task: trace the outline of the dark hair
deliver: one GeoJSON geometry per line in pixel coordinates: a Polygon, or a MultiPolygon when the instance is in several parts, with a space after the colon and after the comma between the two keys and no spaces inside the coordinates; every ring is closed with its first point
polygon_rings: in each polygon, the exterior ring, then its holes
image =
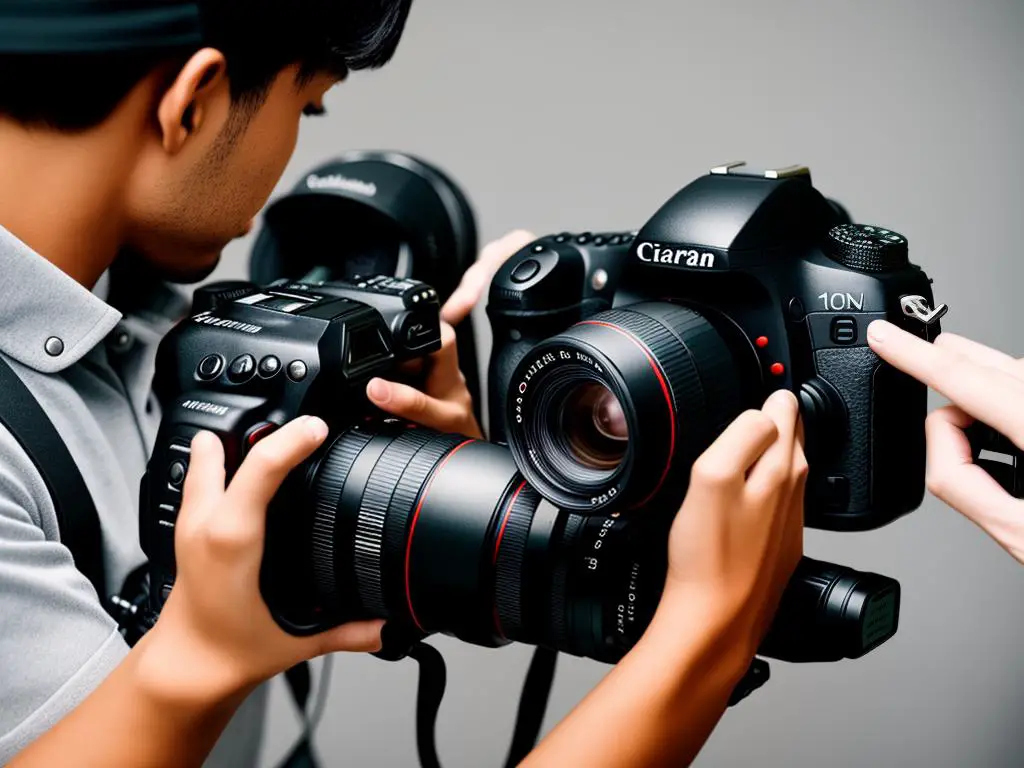
{"type": "MultiPolygon", "coordinates": [[[[298,63],[302,79],[327,71],[343,77],[348,71],[380,67],[392,58],[404,28],[412,0],[197,0],[203,17],[204,45],[220,50],[226,57],[233,100],[246,104],[260,104],[272,82],[284,68],[298,63]]],[[[154,50],[143,53],[70,55],[0,54],[0,114],[22,123],[75,132],[95,127],[110,115],[136,84],[164,63],[183,62],[199,48],[154,50]]]]}

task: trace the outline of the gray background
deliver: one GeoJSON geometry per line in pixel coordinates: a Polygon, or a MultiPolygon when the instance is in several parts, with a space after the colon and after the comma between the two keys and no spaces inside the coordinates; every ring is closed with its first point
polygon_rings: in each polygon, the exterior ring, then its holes
{"type": "MultiPolygon", "coordinates": [[[[396,61],[379,73],[357,76],[328,98],[329,118],[308,122],[280,192],[295,183],[308,168],[343,148],[392,148],[417,152],[447,168],[471,194],[486,239],[522,225],[537,232],[636,226],[675,190],[719,162],[743,157],[763,165],[808,164],[820,189],[846,203],[857,220],[891,226],[909,236],[913,257],[935,277],[936,298],[952,306],[945,326],[1020,355],[1021,218],[1024,199],[1024,85],[1024,4],[1017,0],[847,2],[631,0],[418,0],[396,61]]],[[[772,683],[726,717],[696,763],[700,766],[1007,766],[1024,764],[1024,661],[1024,571],[968,522],[932,499],[919,512],[881,531],[856,535],[808,533],[807,553],[897,577],[905,590],[900,632],[894,640],[863,660],[824,666],[774,665],[772,683]]],[[[414,766],[414,664],[391,665],[368,658],[339,658],[319,745],[328,765],[414,766]]],[[[450,670],[450,688],[440,719],[439,745],[447,767],[500,765],[530,650],[519,646],[490,652],[440,639],[450,670]]],[[[561,665],[547,725],[563,716],[607,671],[601,664],[567,658],[561,665]]],[[[297,726],[279,686],[267,746],[268,765],[287,748],[297,726]]],[[[233,244],[217,277],[242,276],[250,241],[233,244]]]]}

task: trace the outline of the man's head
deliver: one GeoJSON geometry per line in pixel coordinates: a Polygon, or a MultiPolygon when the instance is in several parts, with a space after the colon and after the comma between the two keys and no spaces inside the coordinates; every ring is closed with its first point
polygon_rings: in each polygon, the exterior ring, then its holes
{"type": "Polygon", "coordinates": [[[120,245],[143,255],[168,277],[186,280],[199,279],[215,267],[222,246],[245,231],[273,190],[294,149],[301,115],[321,113],[324,94],[351,70],[379,67],[392,58],[413,0],[197,0],[203,21],[204,47],[172,48],[141,53],[70,55],[0,54],[0,121],[40,136],[61,136],[69,140],[104,137],[91,145],[107,148],[109,173],[118,179],[115,210],[110,214],[118,218],[120,245]]]}

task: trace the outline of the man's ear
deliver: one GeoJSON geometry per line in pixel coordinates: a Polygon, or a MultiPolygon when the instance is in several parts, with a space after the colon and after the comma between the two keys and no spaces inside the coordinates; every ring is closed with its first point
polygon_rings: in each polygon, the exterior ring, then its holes
{"type": "Polygon", "coordinates": [[[207,115],[210,100],[221,88],[228,88],[225,56],[219,51],[207,47],[194,54],[179,71],[173,82],[165,92],[159,103],[157,114],[164,150],[172,155],[179,152],[189,137],[200,129],[207,115]]]}

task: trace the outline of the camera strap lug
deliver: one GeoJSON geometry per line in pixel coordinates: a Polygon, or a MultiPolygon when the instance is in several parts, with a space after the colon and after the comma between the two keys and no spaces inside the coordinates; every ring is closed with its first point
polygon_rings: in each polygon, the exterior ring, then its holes
{"type": "Polygon", "coordinates": [[[728,704],[729,708],[734,706],[765,684],[770,679],[770,668],[767,662],[759,658],[754,658],[749,668],[732,692],[728,704]]]}

